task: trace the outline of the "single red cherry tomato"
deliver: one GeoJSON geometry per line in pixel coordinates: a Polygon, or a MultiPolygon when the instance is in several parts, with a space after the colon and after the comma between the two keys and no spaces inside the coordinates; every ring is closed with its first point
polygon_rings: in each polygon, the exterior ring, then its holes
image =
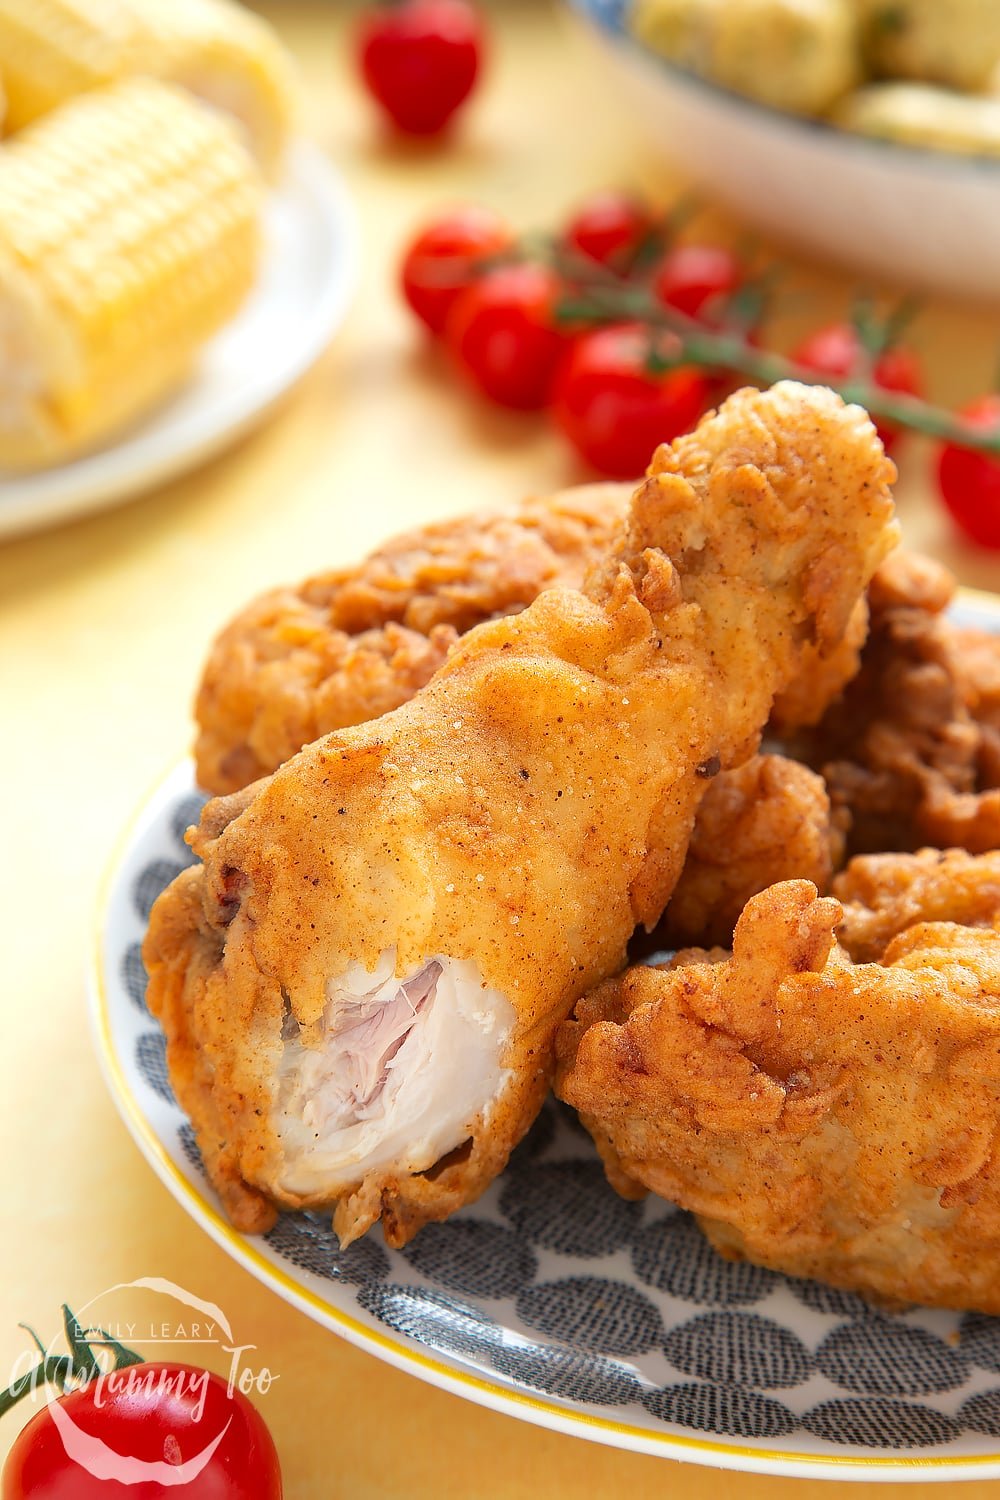
{"type": "Polygon", "coordinates": [[[553,408],[555,420],[578,452],[597,470],[612,477],[634,478],[643,472],[657,446],[693,428],[709,402],[709,386],[704,374],[689,366],[676,366],[660,371],[651,366],[651,347],[661,354],[677,342],[668,335],[658,337],[654,347],[649,330],[638,324],[622,324],[600,329],[577,338],[568,354],[557,379],[553,408]]]}
{"type": "MultiPolygon", "coordinates": [[[[791,354],[793,362],[811,373],[839,382],[855,376],[863,365],[864,351],[858,332],[850,323],[835,323],[819,330],[806,338],[791,354]]],[[[872,379],[874,384],[885,390],[920,397],[924,384],[922,370],[916,354],[905,346],[894,346],[877,356],[872,367],[872,379]]],[[[887,452],[891,451],[900,435],[900,429],[890,423],[876,422],[876,428],[887,452]]]]}
{"type": "MultiPolygon", "coordinates": [[[[938,477],[941,497],[956,523],[965,535],[980,546],[1000,551],[1000,458],[949,443],[941,448],[938,461],[938,477]]],[[[973,427],[1000,430],[1000,395],[992,394],[981,397],[963,409],[960,416],[973,427]]]]}
{"type": "Polygon", "coordinates": [[[581,204],[567,225],[564,234],[564,243],[567,248],[601,264],[623,270],[652,228],[654,220],[647,207],[638,199],[617,191],[597,193],[581,204]]]}
{"type": "Polygon", "coordinates": [[[557,367],[565,347],[565,336],[556,324],[554,308],[563,286],[553,270],[537,263],[519,262],[493,268],[473,282],[456,300],[446,324],[446,341],[464,371],[483,394],[502,405],[521,410],[539,409],[548,403],[557,367]]]}
{"type": "Polygon", "coordinates": [[[358,35],[358,52],[362,74],[371,93],[396,127],[409,135],[433,135],[442,130],[472,91],[480,69],[484,43],[484,28],[481,14],[471,0],[402,0],[398,3],[380,3],[363,12],[358,35]]]}
{"type": "Polygon", "coordinates": [[[738,257],[730,250],[722,246],[687,244],[673,246],[663,258],[654,276],[654,292],[661,302],[697,319],[711,314],[713,307],[739,290],[745,278],[744,268],[738,257]]]}
{"type": "Polygon", "coordinates": [[[443,333],[449,312],[460,294],[476,277],[483,262],[507,249],[513,242],[511,231],[499,215],[486,208],[471,206],[458,209],[427,226],[409,245],[401,265],[401,283],[405,298],[416,315],[436,335],[443,333]]]}
{"type": "Polygon", "coordinates": [[[190,1366],[151,1362],[116,1371],[77,1391],[57,1399],[36,1414],[15,1440],[3,1470],[1,1500],[135,1500],[135,1496],[177,1494],[187,1500],[281,1500],[283,1491],[277,1454],[271,1436],[255,1407],[237,1389],[230,1397],[223,1377],[190,1366]]]}

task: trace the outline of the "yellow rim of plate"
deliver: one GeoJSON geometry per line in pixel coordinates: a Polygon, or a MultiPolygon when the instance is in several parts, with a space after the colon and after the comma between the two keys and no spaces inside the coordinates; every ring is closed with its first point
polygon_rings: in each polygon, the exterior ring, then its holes
{"type": "MultiPolygon", "coordinates": [[[[629,1451],[682,1450],[693,1459],[699,1454],[752,1460],[755,1465],[779,1464],[817,1470],[827,1467],[843,1470],[894,1469],[916,1479],[924,1469],[978,1468],[1000,1464],[1000,1451],[989,1455],[885,1458],[841,1455],[816,1455],[795,1451],[742,1446],[639,1427],[565,1407],[491,1381],[439,1361],[355,1319],[294,1279],[256,1249],[249,1239],[237,1232],[191,1183],[171,1158],[140,1107],[115,1048],[104,976],[102,947],[114,882],[141,814],[179,768],[176,763],[152,788],[117,839],[100,885],[92,968],[92,990],[95,1027],[102,1062],[118,1103],[139,1145],[177,1198],[220,1244],[260,1280],[342,1330],[348,1341],[402,1368],[410,1365],[418,1377],[461,1396],[463,1386],[473,1400],[499,1410],[516,1405],[527,1409],[526,1415],[546,1427],[592,1437],[607,1434],[604,1441],[613,1443],[614,1436],[629,1438],[629,1451]]],[[[956,599],[967,598],[994,613],[1000,629],[1000,595],[962,587],[956,599]]]]}

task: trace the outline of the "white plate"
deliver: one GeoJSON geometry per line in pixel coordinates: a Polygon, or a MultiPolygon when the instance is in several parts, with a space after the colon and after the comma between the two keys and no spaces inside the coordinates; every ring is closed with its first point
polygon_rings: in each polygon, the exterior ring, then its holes
{"type": "Polygon", "coordinates": [[[345,315],[354,287],[358,258],[355,214],[343,182],[318,149],[301,141],[292,148],[285,176],[271,196],[266,214],[266,253],[260,281],[238,317],[207,346],[195,374],[177,396],[108,448],[48,472],[0,479],[0,538],[46,526],[122,502],[201,463],[247,432],[320,356],[345,315]]]}
{"type": "MultiPolygon", "coordinates": [[[[328,1221],[317,1215],[284,1215],[265,1238],[243,1237],[226,1222],[202,1169],[190,1127],[173,1100],[165,1069],[163,1035],[145,1007],[140,945],[152,899],[192,856],[181,838],[203,802],[185,764],[148,800],[114,864],[101,918],[91,996],[98,1045],[108,1085],[139,1147],[182,1206],[233,1258],[308,1316],[380,1358],[472,1401],[550,1428],[622,1448],[723,1468],[801,1477],[896,1481],[1000,1477],[1000,1319],[915,1308],[894,1317],[879,1313],[853,1295],[718,1258],[687,1215],[651,1196],[642,1204],[624,1202],[607,1185],[590,1142],[569,1110],[549,1103],[502,1177],[484,1197],[443,1224],[426,1226],[405,1251],[389,1251],[377,1230],[341,1253],[328,1221]]],[[[1000,602],[965,594],[956,612],[1000,633],[1000,602]]]]}
{"type": "Polygon", "coordinates": [[[837,260],[895,285],[901,283],[951,295],[1000,303],[1000,160],[924,149],[866,138],[760,105],[676,68],[626,32],[627,0],[568,0],[596,43],[609,77],[662,151],[697,185],[748,223],[821,257],[837,260]]]}

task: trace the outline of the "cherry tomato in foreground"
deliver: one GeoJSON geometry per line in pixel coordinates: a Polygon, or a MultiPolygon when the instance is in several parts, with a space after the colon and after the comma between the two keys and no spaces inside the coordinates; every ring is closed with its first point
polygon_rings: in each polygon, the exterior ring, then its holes
{"type": "MultiPolygon", "coordinates": [[[[979,545],[994,550],[1000,550],[1000,458],[946,443],[941,449],[938,461],[938,480],[943,501],[956,523],[966,536],[979,545]]],[[[1000,395],[992,394],[980,398],[964,408],[960,415],[966,422],[975,427],[1000,429],[1000,395]]]]}
{"type": "Polygon", "coordinates": [[[432,135],[442,130],[472,91],[479,72],[484,41],[484,27],[479,11],[469,0],[402,0],[397,4],[379,4],[362,14],[358,38],[360,67],[369,90],[398,129],[411,135],[432,135]]]}
{"type": "Polygon", "coordinates": [[[741,286],[745,278],[744,268],[736,254],[722,246],[689,244],[675,246],[667,252],[660,264],[654,279],[654,291],[660,301],[695,319],[710,312],[712,303],[732,296],[741,286]]]}
{"type": "Polygon", "coordinates": [[[580,205],[566,227],[563,238],[566,247],[600,264],[624,270],[653,225],[653,219],[647,207],[637,198],[615,191],[606,191],[595,195],[580,205]]]}
{"type": "Polygon", "coordinates": [[[413,240],[405,254],[401,269],[401,282],[404,295],[412,310],[435,335],[443,333],[450,311],[461,292],[475,280],[481,262],[509,248],[513,238],[510,229],[499,216],[488,209],[470,206],[458,209],[428,226],[413,240]]]}
{"type": "Polygon", "coordinates": [[[3,1470],[1,1500],[133,1500],[139,1496],[177,1493],[187,1500],[282,1500],[282,1484],[276,1451],[268,1430],[254,1406],[237,1389],[230,1398],[225,1379],[211,1372],[182,1365],[150,1362],[120,1370],[55,1401],[37,1413],[16,1438],[3,1470]]]}
{"type": "MultiPolygon", "coordinates": [[[[846,323],[837,323],[819,330],[805,339],[791,355],[792,360],[810,373],[843,381],[857,372],[863,361],[863,349],[857,329],[846,323]]],[[[872,381],[882,389],[914,396],[922,395],[923,379],[920,364],[914,352],[901,345],[886,350],[876,357],[872,370],[872,381]]],[[[887,452],[891,451],[901,431],[891,424],[876,421],[876,428],[887,452]]]]}
{"type": "Polygon", "coordinates": [[[464,371],[483,394],[502,405],[521,410],[539,409],[548,403],[557,367],[565,346],[565,337],[555,323],[554,309],[563,285],[552,270],[536,263],[524,262],[494,267],[476,280],[458,297],[446,323],[446,341],[464,371]]]}
{"type": "Polygon", "coordinates": [[[557,379],[553,410],[556,421],[575,448],[597,470],[612,477],[633,478],[643,472],[657,446],[691,429],[709,403],[709,386],[703,374],[691,367],[679,366],[656,372],[650,371],[650,334],[639,324],[622,324],[596,330],[575,340],[557,379]]]}

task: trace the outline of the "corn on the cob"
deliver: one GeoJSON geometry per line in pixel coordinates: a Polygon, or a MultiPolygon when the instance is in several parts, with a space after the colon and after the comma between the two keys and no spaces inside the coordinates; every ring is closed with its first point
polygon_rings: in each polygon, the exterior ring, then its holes
{"type": "Polygon", "coordinates": [[[76,94],[138,73],[149,74],[183,84],[201,98],[238,118],[255,154],[269,173],[276,168],[289,133],[293,94],[291,64],[277,36],[267,24],[234,0],[0,0],[0,72],[8,97],[8,129],[14,132],[76,94]]]}
{"type": "Polygon", "coordinates": [[[95,445],[157,402],[183,379],[202,344],[235,313],[253,283],[259,256],[261,176],[231,123],[174,86],[135,78],[74,99],[0,148],[0,467],[23,468],[50,465],[95,445]]]}

